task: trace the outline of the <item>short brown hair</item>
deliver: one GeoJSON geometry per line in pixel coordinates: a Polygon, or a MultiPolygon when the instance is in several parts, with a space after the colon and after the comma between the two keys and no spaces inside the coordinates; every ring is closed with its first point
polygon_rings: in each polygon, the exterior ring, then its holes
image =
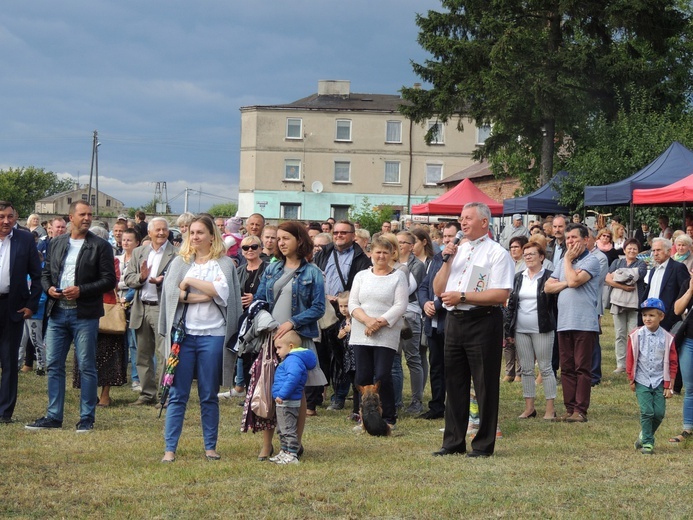
{"type": "MultiPolygon", "coordinates": [[[[278,229],[293,235],[297,240],[297,255],[299,259],[307,259],[305,260],[311,263],[313,255],[313,245],[312,240],[308,234],[303,224],[296,221],[286,221],[279,224],[278,229]]],[[[275,255],[281,260],[285,260],[283,253],[278,249],[275,255]]]]}

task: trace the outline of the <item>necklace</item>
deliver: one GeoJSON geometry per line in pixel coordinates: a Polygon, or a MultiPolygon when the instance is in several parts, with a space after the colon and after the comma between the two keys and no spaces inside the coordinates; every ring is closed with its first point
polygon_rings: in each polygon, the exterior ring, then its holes
{"type": "Polygon", "coordinates": [[[258,278],[260,269],[259,267],[252,271],[253,273],[254,271],[254,275],[249,286],[252,292],[253,287],[254,288],[258,278]]]}

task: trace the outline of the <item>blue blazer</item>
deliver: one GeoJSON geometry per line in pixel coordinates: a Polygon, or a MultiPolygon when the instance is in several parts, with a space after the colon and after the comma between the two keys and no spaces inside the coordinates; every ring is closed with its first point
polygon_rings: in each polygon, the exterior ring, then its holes
{"type": "Polygon", "coordinates": [[[17,311],[25,307],[30,309],[34,314],[38,312],[39,300],[41,296],[41,264],[35,241],[31,233],[15,228],[11,239],[10,258],[10,285],[9,298],[10,320],[16,322],[23,321],[23,315],[17,311]],[[31,282],[29,288],[28,278],[31,282]]]}

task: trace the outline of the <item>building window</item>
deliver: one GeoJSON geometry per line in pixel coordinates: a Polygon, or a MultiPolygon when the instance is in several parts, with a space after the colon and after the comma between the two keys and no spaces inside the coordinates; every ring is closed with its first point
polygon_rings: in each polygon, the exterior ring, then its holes
{"type": "Polygon", "coordinates": [[[335,141],[351,141],[351,120],[336,120],[336,134],[335,141]]]}
{"type": "Polygon", "coordinates": [[[82,200],[86,202],[87,200],[88,202],[88,195],[86,194],[82,194],[82,200]]]}
{"type": "Polygon", "coordinates": [[[386,134],[386,143],[401,143],[402,141],[401,133],[402,125],[401,121],[387,121],[386,134]]]}
{"type": "Polygon", "coordinates": [[[491,125],[484,125],[476,128],[476,145],[483,145],[488,138],[491,134],[492,129],[491,125]]]}
{"type": "Polygon", "coordinates": [[[337,221],[344,220],[348,220],[349,212],[351,206],[347,205],[331,205],[331,216],[337,221]]]}
{"type": "Polygon", "coordinates": [[[110,207],[111,205],[111,199],[107,199],[106,202],[106,207],[110,207]]]}
{"type": "Polygon", "coordinates": [[[334,182],[339,183],[341,182],[346,183],[350,182],[350,162],[346,161],[335,161],[334,166],[334,182]]]}
{"type": "Polygon", "coordinates": [[[443,166],[442,164],[426,164],[425,179],[425,185],[434,185],[441,180],[442,180],[443,166]]]}
{"type": "Polygon", "coordinates": [[[72,203],[72,197],[67,197],[67,203],[68,205],[72,203]]]}
{"type": "Polygon", "coordinates": [[[92,206],[96,206],[96,195],[94,194],[95,195],[91,195],[91,204],[92,206]]]}
{"type": "Polygon", "coordinates": [[[280,208],[280,218],[287,220],[299,220],[301,217],[301,204],[297,203],[281,203],[280,208]]]}
{"type": "Polygon", "coordinates": [[[443,123],[437,120],[428,122],[427,130],[430,132],[431,138],[430,144],[444,144],[444,127],[443,123]]]}
{"type": "Polygon", "coordinates": [[[301,161],[294,159],[285,159],[284,174],[284,181],[301,181],[301,161]]]}
{"type": "Polygon", "coordinates": [[[302,139],[303,136],[302,131],[302,118],[287,118],[286,137],[288,139],[302,139]]]}
{"type": "Polygon", "coordinates": [[[385,168],[384,183],[391,183],[400,184],[400,162],[394,161],[385,161],[385,168]]]}

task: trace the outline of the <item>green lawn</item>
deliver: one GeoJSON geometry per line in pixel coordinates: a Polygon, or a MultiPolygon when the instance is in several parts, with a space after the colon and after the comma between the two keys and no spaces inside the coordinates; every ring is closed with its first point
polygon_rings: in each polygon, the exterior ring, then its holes
{"type": "MultiPolygon", "coordinates": [[[[520,421],[515,418],[523,409],[520,383],[501,383],[500,423],[503,434],[491,459],[473,460],[457,456],[434,458],[430,453],[441,446],[443,420],[425,421],[402,417],[392,438],[377,438],[354,434],[346,412],[319,411],[319,417],[309,418],[304,439],[306,453],[301,465],[285,467],[255,461],[261,438],[239,432],[241,409],[235,402],[223,402],[219,447],[223,459],[216,463],[204,460],[197,400],[191,402],[175,464],[161,464],[163,420],[153,408],[127,407],[137,396],[127,387],[113,389],[114,406],[98,410],[94,433],[78,435],[73,430],[78,418],[78,392],[68,387],[64,430],[35,432],[24,430],[24,424],[45,413],[47,380],[32,373],[20,375],[20,397],[15,416],[21,423],[0,426],[0,515],[4,518],[436,518],[538,517],[542,518],[692,518],[693,444],[673,446],[666,439],[681,430],[682,399],[677,396],[668,401],[667,416],[658,434],[655,456],[643,456],[632,447],[639,428],[637,405],[623,374],[614,377],[613,333],[608,315],[602,336],[604,382],[593,391],[588,424],[549,423],[539,419],[520,421]]],[[[537,402],[540,417],[544,408],[537,402]]]]}

